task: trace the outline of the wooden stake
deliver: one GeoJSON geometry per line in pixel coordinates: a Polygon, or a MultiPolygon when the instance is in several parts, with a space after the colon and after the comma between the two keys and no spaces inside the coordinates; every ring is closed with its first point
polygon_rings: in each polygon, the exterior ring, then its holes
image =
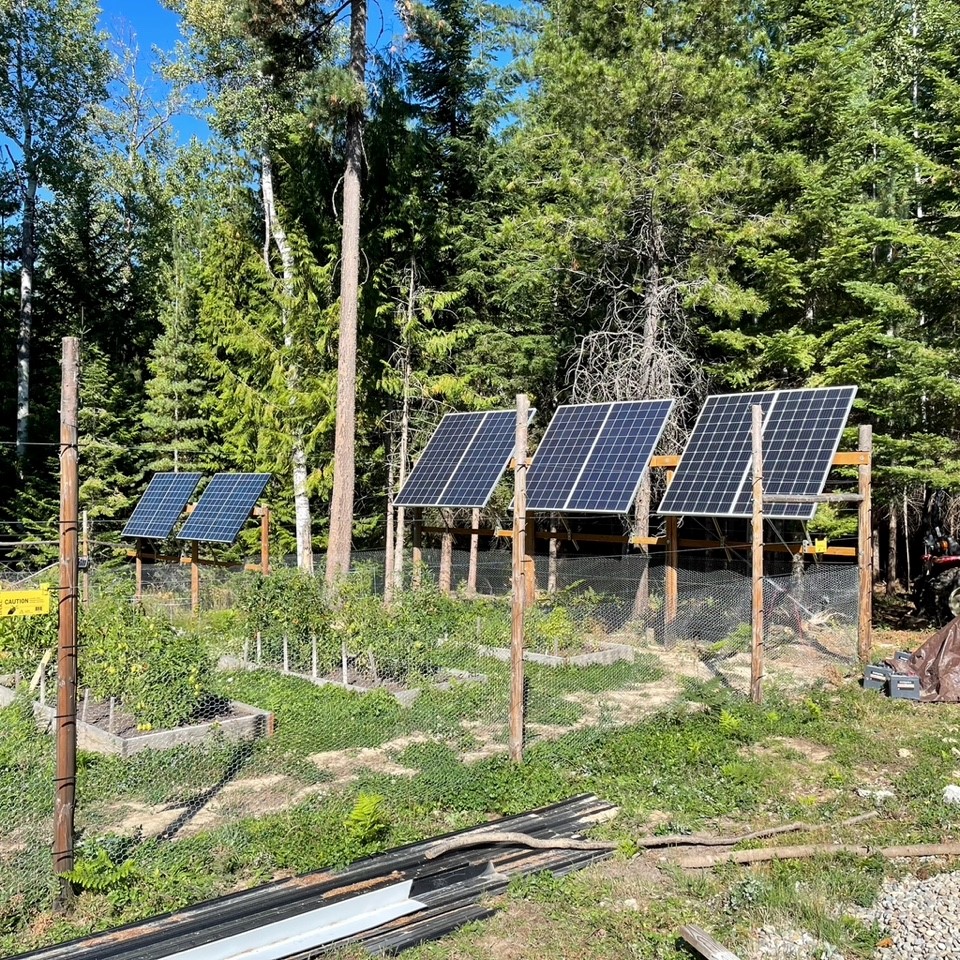
{"type": "Polygon", "coordinates": [[[89,579],[90,549],[88,515],[86,508],[82,513],[83,556],[84,560],[82,578],[82,590],[81,599],[84,607],[88,607],[90,602],[89,579]]]}
{"type": "Polygon", "coordinates": [[[76,337],[65,337],[62,342],[62,374],[60,430],[60,573],[57,681],[55,800],[54,825],[53,868],[60,881],[59,903],[66,909],[73,901],[73,888],[63,874],[73,869],[76,780],[78,571],[79,564],[78,535],[78,435],[79,345],[76,337]]]}
{"type": "Polygon", "coordinates": [[[526,553],[527,536],[526,515],[527,428],[529,416],[529,402],[526,394],[518,394],[517,400],[516,438],[515,453],[516,464],[514,476],[514,513],[512,555],[512,616],[510,710],[509,724],[510,732],[510,757],[515,762],[522,762],[524,726],[524,664],[523,660],[524,626],[527,593],[525,580],[527,572],[526,553]]]}
{"type": "Polygon", "coordinates": [[[197,541],[191,541],[191,609],[194,614],[199,613],[200,599],[200,576],[199,553],[199,545],[197,541]]]}
{"type": "Polygon", "coordinates": [[[477,592],[478,557],[479,549],[479,537],[478,533],[480,520],[480,512],[479,508],[473,508],[471,516],[471,523],[472,531],[470,541],[470,548],[466,592],[468,597],[475,597],[477,592]]]}
{"type": "Polygon", "coordinates": [[[447,507],[440,510],[443,523],[444,531],[441,537],[441,550],[438,583],[441,593],[448,595],[452,592],[453,529],[454,523],[453,511],[447,507]]]}
{"type": "Polygon", "coordinates": [[[859,583],[858,627],[858,653],[862,663],[868,663],[872,655],[872,643],[873,547],[872,524],[872,444],[872,425],[861,425],[859,429],[859,449],[867,455],[867,462],[858,466],[858,492],[861,498],[858,509],[858,561],[859,583]]]}
{"type": "Polygon", "coordinates": [[[755,703],[762,703],[762,684],[764,649],[764,598],[763,594],[764,576],[763,543],[763,473],[762,448],[763,408],[759,405],[752,405],[752,454],[753,458],[752,479],[752,621],[751,700],[755,703]]]}
{"type": "Polygon", "coordinates": [[[137,539],[135,551],[135,599],[139,605],[142,601],[143,558],[143,544],[141,539],[137,539]]]}
{"type": "Polygon", "coordinates": [[[423,513],[422,508],[414,508],[412,518],[412,590],[420,589],[422,578],[422,531],[423,513]]]}

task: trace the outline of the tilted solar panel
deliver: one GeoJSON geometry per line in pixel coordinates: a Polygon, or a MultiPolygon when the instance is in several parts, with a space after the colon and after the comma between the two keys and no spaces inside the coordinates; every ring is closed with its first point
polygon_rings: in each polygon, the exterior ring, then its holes
{"type": "Polygon", "coordinates": [[[534,512],[561,512],[625,514],[632,504],[673,407],[672,400],[644,400],[559,407],[534,457],[527,476],[527,508],[534,512]]]}
{"type": "Polygon", "coordinates": [[[396,506],[416,507],[482,508],[488,503],[514,452],[516,427],[516,410],[495,411],[446,414],[424,450],[394,501],[396,506]]]}
{"type": "Polygon", "coordinates": [[[186,506],[201,477],[200,473],[159,473],[154,475],[121,534],[124,539],[165,539],[171,532],[186,506]]]}
{"type": "Polygon", "coordinates": [[[752,406],[759,404],[767,416],[775,398],[773,391],[733,395],[716,395],[708,397],[695,425],[674,477],[660,505],[658,513],[711,516],[729,515],[741,491],[752,461],[751,431],[752,427],[752,406]]]}
{"type": "Polygon", "coordinates": [[[244,523],[249,517],[272,474],[221,473],[214,476],[203,492],[195,509],[177,535],[178,540],[230,544],[235,541],[244,523]]]}
{"type": "MultiPolygon", "coordinates": [[[[833,387],[779,391],[763,432],[762,447],[764,495],[818,495],[823,490],[849,416],[856,391],[855,387],[833,387]]],[[[776,519],[811,519],[815,512],[816,504],[771,504],[764,504],[764,516],[776,519]]],[[[749,478],[736,503],[735,512],[743,517],[752,513],[751,483],[749,478]]]]}
{"type": "MultiPolygon", "coordinates": [[[[856,387],[843,386],[708,397],[675,474],[657,512],[668,515],[732,517],[750,518],[752,511],[752,406],[757,403],[765,410],[762,436],[764,495],[815,495],[822,492],[852,406],[856,387]]],[[[809,519],[815,514],[816,504],[770,504],[764,504],[764,516],[776,519],[809,519]]]]}

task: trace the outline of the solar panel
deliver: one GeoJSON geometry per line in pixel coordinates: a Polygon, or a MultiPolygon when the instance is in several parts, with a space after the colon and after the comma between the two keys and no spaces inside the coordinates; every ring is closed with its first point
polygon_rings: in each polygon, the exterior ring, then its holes
{"type": "Polygon", "coordinates": [[[421,507],[480,508],[486,506],[511,458],[515,449],[516,410],[446,414],[430,440],[394,501],[396,506],[421,507]]]}
{"type": "MultiPolygon", "coordinates": [[[[764,411],[763,444],[764,495],[815,495],[822,492],[853,403],[856,387],[832,387],[776,391],[709,397],[699,417],[675,475],[659,507],[659,513],[668,515],[750,517],[752,512],[752,405],[760,404],[764,411]]],[[[769,518],[807,520],[813,517],[817,504],[768,504],[763,513],[769,518]]]]}
{"type": "Polygon", "coordinates": [[[527,508],[536,512],[570,512],[623,514],[629,510],[672,409],[673,400],[645,400],[639,401],[563,406],[558,408],[534,457],[527,476],[527,508]]]}
{"type": "Polygon", "coordinates": [[[271,476],[270,474],[220,473],[214,476],[202,494],[195,509],[177,535],[178,540],[230,544],[235,541],[244,523],[250,515],[271,476]]]}
{"type": "Polygon", "coordinates": [[[169,536],[202,476],[198,473],[159,473],[154,475],[121,534],[124,539],[164,539],[169,536]]]}
{"type": "MultiPolygon", "coordinates": [[[[763,495],[817,495],[823,491],[848,418],[856,391],[854,386],[780,391],[763,432],[763,495]]],[[[796,505],[772,503],[764,505],[764,516],[775,519],[812,519],[817,504],[796,505]]],[[[749,479],[736,504],[735,511],[744,516],[752,513],[752,497],[749,479]]]]}

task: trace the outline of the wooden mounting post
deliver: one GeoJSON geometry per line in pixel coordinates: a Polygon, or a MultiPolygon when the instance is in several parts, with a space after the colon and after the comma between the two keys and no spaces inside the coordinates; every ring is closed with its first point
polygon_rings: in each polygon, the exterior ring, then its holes
{"type": "Polygon", "coordinates": [[[450,595],[452,591],[453,529],[454,523],[453,510],[444,507],[441,511],[443,523],[443,532],[441,536],[441,550],[438,581],[439,591],[444,594],[450,595]]]}
{"type": "Polygon", "coordinates": [[[82,586],[81,600],[85,608],[90,604],[90,586],[89,575],[90,553],[89,532],[88,515],[86,510],[82,511],[82,535],[83,539],[82,546],[84,562],[81,582],[82,586]]]}
{"type": "Polygon", "coordinates": [[[265,576],[270,574],[270,548],[269,541],[271,512],[269,506],[264,505],[257,510],[261,523],[261,545],[260,572],[265,576]]]}
{"type": "Polygon", "coordinates": [[[536,591],[537,593],[535,550],[536,536],[536,526],[534,514],[526,511],[525,522],[526,533],[524,539],[524,600],[526,607],[532,607],[536,602],[536,591]]]}
{"type": "Polygon", "coordinates": [[[858,509],[858,562],[859,584],[858,627],[858,653],[861,661],[867,663],[872,657],[873,540],[872,533],[872,425],[861,425],[859,429],[859,450],[867,454],[866,463],[858,465],[858,491],[860,498],[858,509]]]}
{"type": "Polygon", "coordinates": [[[471,527],[470,546],[466,592],[468,597],[475,597],[477,593],[478,560],[479,548],[479,536],[480,512],[479,508],[473,508],[471,515],[471,527]]]}
{"type": "Polygon", "coordinates": [[[143,559],[143,542],[139,537],[136,541],[135,554],[135,598],[138,605],[142,600],[143,559]]]}
{"type": "MultiPolygon", "coordinates": [[[[664,591],[665,589],[665,614],[666,638],[671,634],[670,626],[676,620],[678,609],[678,556],[679,548],[678,521],[676,517],[668,516],[666,520],[666,562],[664,591]]],[[[667,483],[668,489],[675,473],[673,469],[667,469],[667,483]]]]}
{"type": "Polygon", "coordinates": [[[196,614],[199,612],[200,600],[200,575],[199,552],[199,545],[197,541],[191,541],[191,607],[192,613],[196,614]]]}
{"type": "Polygon", "coordinates": [[[763,472],[762,447],[763,408],[758,404],[752,406],[752,637],[751,674],[750,694],[754,703],[762,703],[762,685],[764,650],[764,576],[763,541],[763,472]]]}
{"type": "Polygon", "coordinates": [[[527,533],[526,501],[527,433],[529,414],[529,402],[526,394],[518,394],[517,401],[516,437],[515,451],[513,540],[512,545],[512,612],[510,713],[509,720],[510,740],[509,747],[511,760],[522,763],[524,726],[524,666],[523,655],[525,610],[527,603],[526,577],[527,573],[526,553],[527,533]]]}
{"type": "Polygon", "coordinates": [[[422,540],[423,512],[422,508],[412,508],[412,589],[417,591],[420,587],[422,580],[422,566],[423,562],[422,551],[422,540]]]}
{"type": "Polygon", "coordinates": [[[77,337],[65,337],[62,342],[62,381],[60,415],[60,479],[59,570],[60,574],[57,678],[56,751],[53,868],[60,881],[60,906],[68,908],[73,898],[73,888],[63,875],[74,868],[74,840],[76,773],[78,571],[79,565],[78,520],[78,407],[79,349],[77,337]]]}

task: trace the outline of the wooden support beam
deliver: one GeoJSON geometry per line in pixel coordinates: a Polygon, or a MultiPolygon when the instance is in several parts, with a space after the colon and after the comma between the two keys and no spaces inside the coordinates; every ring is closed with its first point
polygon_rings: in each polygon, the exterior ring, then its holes
{"type": "Polygon", "coordinates": [[[667,469],[671,470],[676,468],[680,461],[680,455],[656,455],[651,458],[650,467],[658,469],[667,469]]]}
{"type": "Polygon", "coordinates": [[[143,561],[142,542],[139,538],[136,542],[136,548],[134,552],[135,562],[135,598],[138,605],[142,600],[143,561]]]}
{"type": "Polygon", "coordinates": [[[688,924],[680,929],[680,939],[703,960],[740,960],[737,956],[722,946],[701,928],[692,924],[688,924]]]}
{"type": "Polygon", "coordinates": [[[751,658],[751,700],[755,703],[762,703],[762,685],[764,650],[764,598],[763,594],[764,578],[763,545],[763,475],[762,442],[763,409],[758,403],[752,406],[752,635],[751,658]]]}
{"type": "MultiPolygon", "coordinates": [[[[678,521],[676,517],[671,516],[666,518],[666,561],[664,575],[664,608],[666,631],[666,635],[670,636],[672,632],[670,628],[677,616],[678,608],[678,589],[679,533],[678,521]]],[[[674,469],[668,469],[666,477],[668,487],[674,476],[674,469]]]]}
{"type": "Polygon", "coordinates": [[[264,575],[268,575],[270,571],[270,551],[269,542],[271,511],[269,506],[264,505],[253,508],[253,516],[259,518],[261,522],[261,555],[259,569],[264,575]]]}
{"type": "Polygon", "coordinates": [[[872,655],[872,598],[873,594],[872,521],[872,452],[873,446],[872,429],[871,425],[861,425],[859,432],[859,447],[867,456],[867,461],[858,468],[858,489],[861,497],[858,515],[858,557],[859,579],[858,627],[858,652],[862,662],[868,663],[872,655]]]}
{"type": "Polygon", "coordinates": [[[525,570],[524,575],[525,603],[528,608],[536,604],[536,593],[537,589],[535,552],[536,530],[535,516],[527,511],[525,524],[526,532],[524,543],[524,560],[525,570]]]}
{"type": "Polygon", "coordinates": [[[859,503],[862,499],[861,494],[831,494],[825,493],[817,495],[783,494],[764,495],[764,502],[768,504],[808,504],[831,503],[859,503]]]}
{"type": "Polygon", "coordinates": [[[861,449],[856,451],[842,451],[835,454],[832,462],[833,466],[858,466],[870,463],[870,455],[869,451],[861,449]]]}
{"type": "Polygon", "coordinates": [[[197,541],[191,541],[191,609],[194,614],[199,613],[200,599],[200,576],[199,545],[197,541]]]}

